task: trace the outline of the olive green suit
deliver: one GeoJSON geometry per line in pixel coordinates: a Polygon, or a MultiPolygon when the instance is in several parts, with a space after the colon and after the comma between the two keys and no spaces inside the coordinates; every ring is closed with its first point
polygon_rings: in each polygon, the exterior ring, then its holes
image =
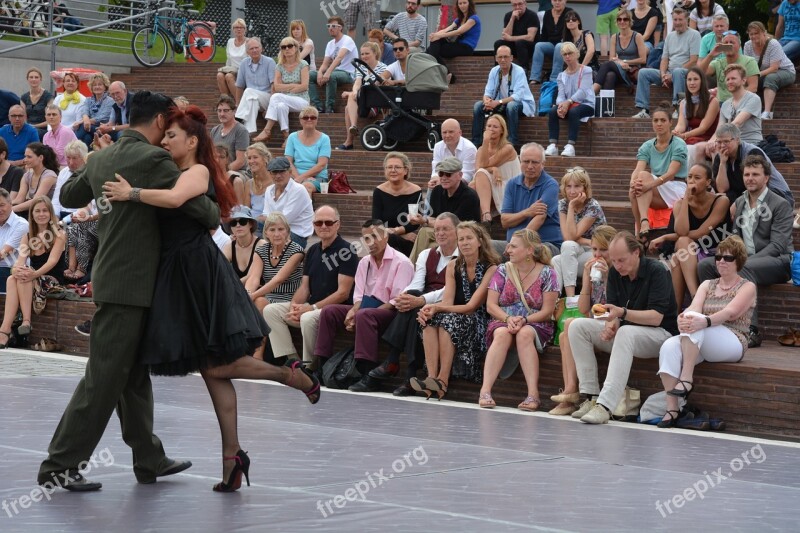
{"type": "MultiPolygon", "coordinates": [[[[102,184],[120,174],[134,187],[146,189],[167,189],[174,185],[180,172],[167,152],[150,144],[140,132],[131,129],[124,131],[116,144],[91,156],[85,168],[71,177],[61,189],[60,200],[63,206],[79,208],[96,199],[101,216],[98,225],[99,246],[93,266],[93,293],[97,308],[92,322],[89,357],[84,378],[79,383],[50,443],[48,457],[41,465],[38,476],[40,484],[51,480],[53,473],[75,472],[82,461],[88,460],[99,442],[115,407],[121,422],[123,438],[132,449],[134,473],[140,482],[151,482],[167,462],[161,442],[153,433],[153,395],[147,367],[138,363],[139,343],[143,334],[157,274],[160,252],[160,234],[156,208],[142,203],[126,202],[109,203],[103,198],[102,184]]],[[[179,208],[211,229],[219,225],[219,206],[203,195],[190,201],[179,208]]]]}

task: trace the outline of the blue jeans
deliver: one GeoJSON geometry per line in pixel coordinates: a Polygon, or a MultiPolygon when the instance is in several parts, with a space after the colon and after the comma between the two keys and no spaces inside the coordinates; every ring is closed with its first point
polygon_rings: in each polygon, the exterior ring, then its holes
{"type": "MultiPolygon", "coordinates": [[[[569,110],[565,118],[568,122],[568,140],[569,144],[575,144],[577,140],[582,118],[594,116],[594,108],[584,103],[569,110]]],[[[549,139],[551,143],[557,143],[559,138],[560,122],[561,118],[557,114],[558,106],[553,106],[549,113],[548,126],[549,124],[549,139]]]]}
{"type": "MultiPolygon", "coordinates": [[[[662,85],[660,71],[657,69],[644,68],[639,71],[638,76],[637,89],[635,99],[636,108],[649,110],[650,106],[650,84],[662,85]]],[[[685,92],[687,69],[677,68],[671,71],[672,75],[673,94],[672,101],[673,105],[677,105],[680,101],[679,94],[685,92]]]]}
{"type": "MultiPolygon", "coordinates": [[[[508,129],[508,139],[511,144],[517,146],[517,134],[520,115],[522,114],[522,104],[515,101],[506,104],[505,110],[502,114],[505,118],[508,129]]],[[[483,101],[479,101],[474,104],[473,111],[472,134],[472,143],[479,147],[482,143],[485,119],[483,101]]]]}
{"type": "Polygon", "coordinates": [[[778,41],[782,47],[785,54],[793,63],[800,59],[800,41],[783,38],[778,41]]]}
{"type": "Polygon", "coordinates": [[[564,65],[563,58],[561,54],[562,43],[559,43],[555,46],[552,58],[552,68],[550,76],[550,81],[557,81],[558,75],[563,71],[564,65]]]}
{"type": "Polygon", "coordinates": [[[290,236],[291,240],[292,241],[299,245],[300,245],[304,250],[307,244],[307,237],[302,237],[298,235],[293,232],[290,232],[290,236]]]}
{"type": "Polygon", "coordinates": [[[7,279],[11,274],[11,267],[0,267],[0,293],[6,293],[6,285],[7,279]]]}
{"type": "MultiPolygon", "coordinates": [[[[538,42],[535,46],[532,58],[530,78],[531,81],[541,81],[544,61],[546,56],[552,56],[555,64],[555,56],[554,54],[556,46],[549,42],[538,42]]],[[[563,60],[562,62],[562,69],[563,67],[563,60]]]]}
{"type": "MultiPolygon", "coordinates": [[[[324,109],[332,113],[337,95],[338,83],[346,84],[355,82],[353,76],[349,73],[340,69],[334,69],[328,81],[325,85],[325,98],[326,100],[324,109]]],[[[309,96],[311,104],[319,109],[323,108],[319,98],[318,92],[317,79],[318,71],[310,72],[309,79],[309,96]]]]}
{"type": "Polygon", "coordinates": [[[75,132],[77,138],[85,143],[90,150],[94,139],[94,134],[98,127],[98,126],[93,124],[90,129],[91,130],[86,130],[82,123],[75,132]]]}

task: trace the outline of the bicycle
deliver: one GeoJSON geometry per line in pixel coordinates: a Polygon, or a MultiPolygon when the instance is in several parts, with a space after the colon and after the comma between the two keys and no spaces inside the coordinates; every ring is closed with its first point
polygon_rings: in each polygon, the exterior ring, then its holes
{"type": "Polygon", "coordinates": [[[269,25],[262,21],[261,16],[256,12],[245,7],[244,9],[240,8],[236,8],[240,11],[243,12],[245,20],[247,21],[247,35],[257,37],[261,40],[263,52],[269,55],[268,51],[271,52],[272,45],[275,44],[275,38],[270,33],[269,25]]]}
{"type": "Polygon", "coordinates": [[[153,11],[153,21],[137,29],[134,33],[131,41],[131,45],[134,56],[139,63],[146,67],[155,67],[161,65],[166,59],[170,46],[177,55],[183,53],[189,58],[199,62],[207,62],[212,60],[216,51],[216,44],[212,28],[203,22],[190,22],[189,16],[199,16],[199,12],[193,9],[193,4],[187,4],[176,6],[174,2],[164,2],[165,6],[179,9],[178,15],[164,15],[157,11],[159,2],[153,1],[148,4],[147,11],[153,11]],[[175,25],[174,32],[170,26],[175,25]]]}

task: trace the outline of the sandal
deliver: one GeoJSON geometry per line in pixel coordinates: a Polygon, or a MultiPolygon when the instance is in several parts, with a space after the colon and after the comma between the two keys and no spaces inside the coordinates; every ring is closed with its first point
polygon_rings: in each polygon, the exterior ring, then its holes
{"type": "Polygon", "coordinates": [[[667,419],[662,419],[657,425],[658,428],[668,428],[675,427],[680,416],[680,412],[676,410],[669,410],[665,413],[665,417],[667,415],[671,418],[667,419]]]}
{"type": "Polygon", "coordinates": [[[648,218],[642,218],[640,221],[640,230],[638,234],[638,238],[640,242],[648,242],[648,236],[650,231],[649,220],[648,218]],[[647,229],[645,230],[641,229],[641,224],[645,222],[647,223],[647,229]]]}
{"type": "Polygon", "coordinates": [[[484,408],[491,409],[496,407],[496,403],[493,399],[490,393],[482,393],[479,397],[479,407],[484,408]]]}
{"type": "Polygon", "coordinates": [[[349,145],[341,144],[334,149],[337,150],[351,150],[353,149],[353,145],[349,145]]]}
{"type": "Polygon", "coordinates": [[[19,327],[17,329],[17,333],[20,335],[28,335],[31,333],[32,329],[30,322],[31,321],[23,321],[19,327]]]}
{"type": "Polygon", "coordinates": [[[6,338],[4,343],[0,343],[0,349],[4,349],[7,348],[9,341],[10,343],[11,336],[11,332],[6,332],[0,331],[0,335],[5,335],[6,338]]]}
{"type": "Polygon", "coordinates": [[[517,408],[524,411],[533,412],[537,410],[540,405],[540,401],[538,398],[531,396],[527,396],[518,406],[517,408]]]}
{"type": "Polygon", "coordinates": [[[354,136],[358,134],[359,130],[357,126],[353,125],[349,127],[348,132],[354,135],[354,136]]]}
{"type": "Polygon", "coordinates": [[[667,392],[668,395],[678,397],[687,401],[693,389],[693,382],[689,381],[684,381],[679,379],[677,384],[683,385],[683,389],[679,389],[675,388],[667,392]]]}
{"type": "Polygon", "coordinates": [[[262,142],[266,145],[271,139],[271,132],[267,132],[263,129],[261,133],[260,133],[252,139],[252,142],[262,142]]]}
{"type": "Polygon", "coordinates": [[[286,384],[290,387],[294,378],[296,369],[307,375],[312,380],[312,386],[307,390],[300,389],[308,398],[311,404],[316,404],[320,400],[321,394],[320,382],[314,374],[313,372],[304,367],[301,361],[294,358],[288,366],[291,370],[291,374],[289,379],[286,384]]]}
{"type": "Polygon", "coordinates": [[[800,346],[798,342],[800,339],[800,332],[793,328],[789,328],[786,333],[778,337],[778,342],[783,346],[800,346]]]}
{"type": "MultiPolygon", "coordinates": [[[[437,393],[438,399],[439,401],[443,398],[447,391],[447,385],[441,380],[432,377],[428,377],[423,382],[427,391],[429,391],[437,393]]],[[[430,394],[427,394],[426,400],[430,398],[430,394]]]]}

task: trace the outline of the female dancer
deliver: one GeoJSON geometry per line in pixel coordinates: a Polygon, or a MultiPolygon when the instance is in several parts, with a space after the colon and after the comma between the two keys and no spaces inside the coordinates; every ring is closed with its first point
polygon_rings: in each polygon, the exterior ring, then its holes
{"type": "MultiPolygon", "coordinates": [[[[290,368],[279,367],[245,356],[254,352],[269,329],[250,300],[242,284],[206,229],[176,209],[164,209],[159,212],[162,234],[162,253],[147,330],[142,341],[142,360],[156,375],[185,375],[199,370],[208,388],[221,429],[223,454],[223,481],[213,486],[213,491],[228,492],[239,490],[242,474],[248,479],[250,460],[238,442],[236,395],[231,379],[246,378],[273,380],[304,391],[312,404],[320,398],[319,382],[296,361],[290,368]],[[176,330],[173,316],[183,316],[185,328],[176,330]]],[[[224,217],[236,201],[223,170],[215,160],[212,141],[206,129],[206,117],[198,107],[189,105],[184,113],[174,109],[168,120],[169,125],[162,144],[184,172],[171,190],[133,189],[120,175],[117,182],[107,182],[103,187],[111,201],[139,201],[161,207],[177,207],[199,194],[216,194],[224,217]]]]}

